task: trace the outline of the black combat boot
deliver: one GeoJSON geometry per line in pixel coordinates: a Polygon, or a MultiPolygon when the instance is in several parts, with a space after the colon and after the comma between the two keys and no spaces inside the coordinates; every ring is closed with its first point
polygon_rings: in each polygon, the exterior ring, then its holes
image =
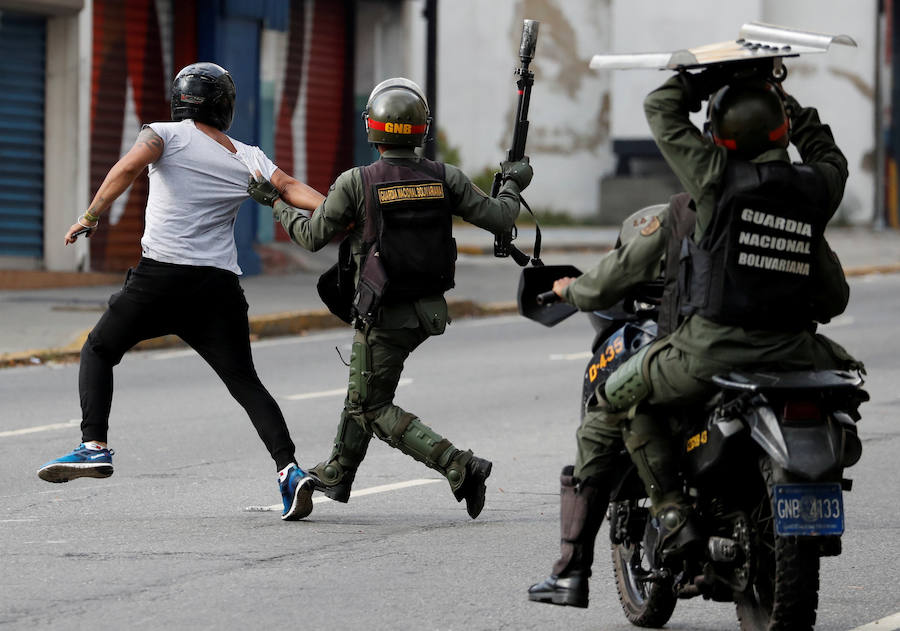
{"type": "Polygon", "coordinates": [[[352,486],[355,477],[356,469],[348,470],[342,467],[336,459],[329,462],[322,462],[307,471],[313,479],[315,490],[323,492],[326,497],[338,502],[348,503],[352,486]]]}
{"type": "Polygon", "coordinates": [[[315,488],[333,500],[344,503],[348,502],[357,468],[365,456],[371,436],[351,414],[345,409],[342,413],[338,426],[331,457],[306,471],[313,477],[315,488]]]}
{"type": "Polygon", "coordinates": [[[570,465],[563,468],[560,479],[561,486],[560,497],[561,556],[554,564],[551,575],[541,582],[531,586],[528,591],[529,600],[540,602],[586,608],[589,594],[588,581],[593,560],[595,539],[602,523],[609,499],[609,489],[594,477],[581,481],[574,477],[574,467],[570,465]]]}
{"type": "Polygon", "coordinates": [[[462,484],[453,493],[458,501],[466,500],[467,513],[473,519],[477,518],[484,506],[486,490],[485,482],[491,473],[492,462],[475,456],[468,452],[463,452],[463,455],[469,454],[470,456],[465,464],[465,473],[462,484]]]}

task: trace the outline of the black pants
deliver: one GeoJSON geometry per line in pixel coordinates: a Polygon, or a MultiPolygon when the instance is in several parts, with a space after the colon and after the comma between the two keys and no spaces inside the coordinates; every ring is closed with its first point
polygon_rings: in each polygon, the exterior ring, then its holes
{"type": "Polygon", "coordinates": [[[125,352],[140,341],[167,334],[177,335],[199,353],[221,378],[234,398],[244,408],[279,469],[295,461],[293,444],[280,408],[260,381],[254,368],[249,341],[248,306],[236,274],[217,268],[168,264],[142,258],[136,268],[129,270],[122,290],[111,296],[108,309],[91,332],[81,351],[79,386],[82,411],[82,439],[106,442],[113,389],[113,369],[121,360],[125,352]]]}

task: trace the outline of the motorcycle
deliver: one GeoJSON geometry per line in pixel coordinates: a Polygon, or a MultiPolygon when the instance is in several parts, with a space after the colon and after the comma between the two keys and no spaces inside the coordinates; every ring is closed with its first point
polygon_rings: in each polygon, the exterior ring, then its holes
{"type": "MultiPolygon", "coordinates": [[[[671,617],[679,599],[700,598],[734,603],[742,631],[813,629],[818,601],[820,557],[840,555],[844,521],[843,493],[853,487],[842,471],[859,461],[863,449],[856,428],[859,404],[868,399],[860,375],[838,370],[792,372],[732,372],[714,377],[718,392],[706,404],[686,412],[678,419],[683,447],[681,467],[685,495],[692,498],[696,521],[706,542],[674,558],[666,557],[659,550],[660,526],[650,513],[648,497],[627,452],[621,452],[607,516],[616,586],[625,618],[638,627],[661,628],[671,617]]],[[[609,375],[629,357],[656,338],[660,283],[643,285],[615,308],[588,314],[595,331],[591,360],[585,369],[582,411],[609,375]]],[[[536,302],[552,309],[554,294],[547,292],[536,295],[536,302]]]]}

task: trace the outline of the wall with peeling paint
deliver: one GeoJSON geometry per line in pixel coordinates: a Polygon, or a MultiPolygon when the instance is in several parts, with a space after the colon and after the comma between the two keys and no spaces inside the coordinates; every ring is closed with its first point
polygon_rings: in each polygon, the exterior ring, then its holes
{"type": "Polygon", "coordinates": [[[615,170],[612,140],[649,138],[641,105],[644,96],[667,76],[659,71],[621,71],[597,73],[586,68],[591,55],[602,52],[646,52],[678,49],[735,38],[743,22],[761,21],[817,31],[849,34],[857,40],[859,48],[833,47],[829,53],[787,62],[791,74],[785,86],[804,104],[816,105],[847,156],[851,172],[840,217],[855,224],[870,222],[874,201],[874,175],[872,171],[874,144],[873,116],[875,17],[877,0],[793,0],[789,2],[770,0],[681,0],[672,4],[651,0],[454,0],[439,3],[439,126],[460,152],[463,169],[472,175],[499,162],[508,147],[516,99],[514,76],[523,17],[542,21],[535,62],[536,78],[531,107],[528,150],[535,168],[535,178],[526,196],[534,208],[559,210],[582,216],[597,215],[601,178],[615,170]]]}
{"type": "Polygon", "coordinates": [[[518,53],[523,18],[541,21],[535,60],[532,67],[536,74],[529,117],[530,125],[527,150],[536,172],[526,197],[533,208],[568,212],[577,216],[597,213],[599,174],[614,168],[609,139],[609,77],[600,77],[588,69],[589,58],[609,39],[609,2],[593,0],[521,0],[501,3],[494,0],[455,0],[439,3],[438,125],[447,135],[449,143],[460,150],[462,168],[472,176],[487,167],[496,168],[509,147],[517,98],[514,71],[519,64],[518,53]]]}
{"type": "Polygon", "coordinates": [[[802,104],[816,106],[823,121],[831,126],[836,140],[848,159],[850,175],[845,191],[844,200],[839,212],[841,217],[852,223],[865,223],[871,221],[874,210],[875,166],[874,98],[875,84],[876,0],[855,0],[851,2],[836,0],[793,0],[789,3],[766,0],[762,20],[822,32],[848,34],[856,40],[858,47],[833,46],[827,54],[802,57],[789,64],[789,76],[784,85],[802,104]]]}

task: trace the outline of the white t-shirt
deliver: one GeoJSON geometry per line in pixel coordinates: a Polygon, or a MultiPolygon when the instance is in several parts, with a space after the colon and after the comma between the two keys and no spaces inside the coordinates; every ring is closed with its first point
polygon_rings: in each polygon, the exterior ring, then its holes
{"type": "Polygon", "coordinates": [[[198,266],[212,266],[241,274],[234,237],[234,222],[240,204],[247,199],[248,165],[258,165],[263,175],[269,179],[277,168],[259,148],[230,139],[237,151],[233,153],[198,129],[191,119],[175,122],[156,122],[148,125],[165,142],[162,156],[149,166],[149,194],[146,208],[144,233],[141,242],[143,256],[162,262],[198,266]]]}

